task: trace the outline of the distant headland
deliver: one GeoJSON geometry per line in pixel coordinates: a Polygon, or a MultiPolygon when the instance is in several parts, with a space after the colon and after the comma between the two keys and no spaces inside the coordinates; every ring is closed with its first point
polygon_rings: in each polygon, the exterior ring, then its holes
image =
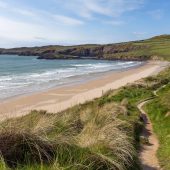
{"type": "Polygon", "coordinates": [[[97,59],[118,60],[151,60],[149,59],[169,60],[170,52],[166,49],[170,47],[170,35],[159,35],[161,36],[156,36],[149,39],[143,40],[126,42],[111,44],[106,44],[102,45],[96,44],[87,44],[83,45],[67,46],[53,45],[49,46],[35,47],[27,47],[17,48],[5,49],[1,48],[0,50],[0,54],[13,54],[25,56],[37,56],[38,59],[80,59],[78,58],[85,59],[97,59]]]}

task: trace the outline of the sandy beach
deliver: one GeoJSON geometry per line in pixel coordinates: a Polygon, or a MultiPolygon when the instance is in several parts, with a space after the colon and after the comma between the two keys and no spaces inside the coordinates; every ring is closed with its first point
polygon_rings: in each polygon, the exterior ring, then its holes
{"type": "Polygon", "coordinates": [[[37,110],[47,110],[48,112],[55,113],[62,111],[68,108],[77,104],[83,103],[86,101],[102,96],[102,94],[111,89],[116,89],[129,83],[131,83],[140,79],[159,72],[170,64],[168,62],[154,61],[150,61],[143,65],[137,68],[133,68],[129,70],[117,72],[108,72],[108,73],[96,78],[95,80],[90,80],[90,81],[79,84],[61,87],[60,88],[52,89],[47,91],[14,98],[4,101],[0,102],[0,120],[7,118],[13,117],[20,116],[27,114],[32,110],[36,109],[37,110]]]}

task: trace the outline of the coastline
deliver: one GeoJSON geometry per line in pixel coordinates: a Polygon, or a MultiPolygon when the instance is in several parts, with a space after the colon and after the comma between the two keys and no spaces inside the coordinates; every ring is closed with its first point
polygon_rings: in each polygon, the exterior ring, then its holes
{"type": "Polygon", "coordinates": [[[27,114],[32,110],[47,110],[48,112],[55,113],[62,111],[77,104],[83,103],[89,100],[99,97],[104,93],[110,89],[116,89],[129,83],[131,83],[140,79],[159,72],[163,69],[168,66],[169,62],[154,61],[150,61],[145,64],[141,66],[123,71],[117,72],[109,72],[102,75],[94,79],[89,81],[76,84],[69,85],[52,89],[46,91],[18,97],[10,99],[0,102],[0,120],[7,118],[13,117],[20,116],[27,114]]]}
{"type": "Polygon", "coordinates": [[[0,102],[3,101],[22,96],[30,95],[39,92],[43,92],[51,89],[85,82],[89,80],[95,79],[106,73],[113,71],[112,72],[125,70],[140,66],[146,62],[128,61],[117,61],[97,60],[99,61],[91,60],[61,60],[57,62],[49,61],[44,60],[38,61],[35,56],[26,57],[22,56],[12,55],[3,55],[0,61],[0,63],[2,66],[0,69],[0,102]],[[5,64],[7,60],[7,65],[5,64]]]}
{"type": "Polygon", "coordinates": [[[67,78],[69,79],[73,79],[69,82],[66,82],[62,84],[57,85],[50,87],[48,87],[44,89],[39,89],[36,91],[32,91],[21,94],[16,95],[2,99],[0,99],[0,104],[5,102],[12,101],[10,100],[15,99],[23,97],[29,96],[46,92],[50,90],[54,90],[59,89],[64,87],[68,87],[72,86],[79,85],[87,83],[91,81],[94,81],[102,78],[106,76],[108,76],[108,74],[120,73],[126,71],[137,68],[143,66],[148,62],[144,61],[138,65],[130,66],[132,67],[123,68],[119,70],[118,69],[114,70],[104,71],[93,73],[86,74],[82,75],[77,75],[67,78]],[[83,79],[82,77],[83,75],[83,79]]]}

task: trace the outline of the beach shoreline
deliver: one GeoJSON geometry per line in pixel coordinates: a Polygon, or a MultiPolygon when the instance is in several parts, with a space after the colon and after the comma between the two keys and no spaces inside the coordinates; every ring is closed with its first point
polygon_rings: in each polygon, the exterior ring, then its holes
{"type": "Polygon", "coordinates": [[[110,74],[118,73],[130,70],[136,68],[140,67],[146,64],[146,61],[143,61],[138,65],[125,68],[106,71],[97,72],[81,75],[72,76],[67,79],[69,79],[75,80],[73,81],[72,81],[57,85],[50,87],[48,87],[44,89],[39,89],[35,91],[28,92],[21,94],[16,95],[5,98],[0,99],[0,103],[4,102],[8,101],[7,102],[14,99],[14,100],[18,98],[29,96],[46,92],[50,90],[54,90],[59,89],[64,87],[68,87],[83,84],[88,83],[88,82],[100,79],[110,74]],[[83,79],[82,77],[83,75],[83,79]]]}
{"type": "Polygon", "coordinates": [[[51,113],[56,113],[64,110],[77,104],[83,103],[85,102],[102,96],[102,94],[111,89],[113,90],[126,85],[126,84],[131,83],[140,79],[159,72],[170,64],[168,62],[156,61],[148,61],[144,65],[123,71],[117,72],[112,71],[104,74],[94,79],[84,82],[51,89],[41,92],[34,93],[29,95],[21,96],[3,101],[0,101],[0,120],[5,120],[3,119],[20,116],[27,114],[32,110],[45,110],[51,113]]]}

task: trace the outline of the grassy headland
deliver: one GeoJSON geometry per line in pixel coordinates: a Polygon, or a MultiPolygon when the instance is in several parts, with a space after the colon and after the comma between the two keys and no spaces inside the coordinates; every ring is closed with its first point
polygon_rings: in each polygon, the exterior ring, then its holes
{"type": "Polygon", "coordinates": [[[81,58],[85,59],[89,58],[100,59],[108,59],[112,60],[116,59],[127,60],[144,60],[153,59],[166,60],[170,60],[170,49],[169,51],[170,45],[170,35],[160,35],[162,36],[157,36],[149,39],[137,41],[112,44],[101,45],[95,44],[82,45],[72,46],[60,46],[56,45],[52,46],[36,47],[28,48],[24,47],[22,48],[4,49],[0,49],[0,54],[11,54],[24,55],[28,56],[33,55],[38,56],[39,59],[76,59],[81,58]]]}
{"type": "MultiPolygon", "coordinates": [[[[45,111],[33,111],[29,114],[23,117],[10,119],[1,123],[0,134],[0,148],[2,159],[0,167],[5,170],[9,168],[31,170],[48,169],[55,170],[68,169],[77,170],[81,169],[86,170],[104,170],[109,169],[118,170],[122,170],[126,169],[131,170],[140,170],[140,163],[137,156],[140,142],[140,134],[143,124],[140,118],[140,114],[136,106],[140,101],[153,96],[153,91],[161,86],[170,82],[170,69],[167,69],[157,76],[153,76],[113,91],[109,91],[100,98],[75,106],[57,114],[49,113],[45,111]]],[[[150,115],[157,113],[157,116],[153,116],[154,128],[156,133],[161,135],[162,144],[158,153],[160,160],[165,167],[169,167],[169,155],[168,140],[165,140],[170,130],[168,119],[168,109],[169,105],[168,100],[168,86],[160,92],[161,100],[156,99],[153,104],[149,105],[150,115]],[[160,102],[158,112],[155,111],[155,107],[158,106],[158,102],[160,102]],[[162,121],[161,128],[159,122],[159,128],[158,129],[157,121],[162,121]]]]}

